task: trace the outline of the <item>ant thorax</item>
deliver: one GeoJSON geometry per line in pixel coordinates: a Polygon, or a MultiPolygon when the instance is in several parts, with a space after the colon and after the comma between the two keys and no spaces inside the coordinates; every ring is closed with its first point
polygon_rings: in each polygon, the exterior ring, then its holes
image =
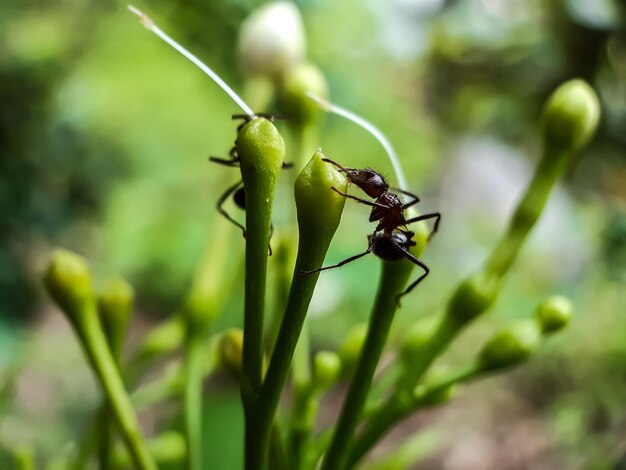
{"type": "Polygon", "coordinates": [[[401,225],[404,225],[405,220],[403,207],[403,203],[395,193],[390,192],[386,192],[376,199],[376,206],[372,207],[369,219],[370,222],[381,220],[379,231],[381,228],[392,229],[401,225]]]}

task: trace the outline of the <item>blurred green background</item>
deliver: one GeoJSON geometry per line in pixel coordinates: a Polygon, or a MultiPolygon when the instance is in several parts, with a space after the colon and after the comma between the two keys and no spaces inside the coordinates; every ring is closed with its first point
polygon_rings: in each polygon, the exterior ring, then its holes
{"type": "MultiPolygon", "coordinates": [[[[437,311],[455,283],[478,266],[502,230],[539,154],[538,118],[543,101],[561,81],[579,76],[590,82],[601,98],[603,114],[598,136],[567,173],[517,263],[492,314],[463,335],[445,358],[452,362],[472,353],[495,326],[529,314],[535,304],[553,292],[571,296],[577,312],[571,328],[546,346],[534,361],[504,378],[469,387],[455,403],[438,414],[436,428],[446,436],[430,446],[421,468],[612,468],[626,452],[626,2],[618,0],[393,0],[300,0],[299,5],[307,32],[307,58],[322,69],[329,83],[331,100],[368,118],[387,134],[401,158],[412,190],[421,196],[420,211],[441,210],[442,228],[423,257],[432,269],[427,287],[407,297],[395,323],[398,330],[420,317],[437,311]]],[[[208,155],[225,156],[236,134],[230,115],[240,111],[207,77],[140,26],[122,3],[87,0],[5,0],[0,3],[0,381],[10,385],[0,395],[0,446],[33,445],[41,462],[66,451],[92,413],[98,394],[70,329],[42,293],[40,274],[52,247],[63,246],[88,256],[99,282],[120,273],[137,286],[139,310],[129,343],[130,351],[149,325],[170,314],[180,303],[217,222],[215,202],[225,188],[237,180],[237,171],[208,163],[208,155]]],[[[136,5],[150,14],[162,28],[207,62],[238,91],[245,87],[236,51],[239,25],[260,2],[241,0],[171,2],[156,0],[136,5]]],[[[372,256],[321,276],[311,311],[310,327],[314,349],[336,347],[351,326],[367,318],[380,266],[372,256]]],[[[380,145],[356,126],[331,115],[326,116],[319,144],[329,157],[353,167],[371,166],[393,175],[380,145]]],[[[221,443],[212,468],[235,468],[240,458],[238,392],[221,387],[210,395],[207,412],[208,440],[221,443]]],[[[343,220],[326,260],[330,264],[363,250],[370,229],[366,208],[347,202],[343,220]]],[[[238,277],[216,329],[241,324],[242,275],[238,277]]],[[[237,272],[245,243],[236,227],[230,227],[229,265],[237,272]]],[[[274,217],[278,234],[289,213],[289,188],[281,187],[282,201],[274,217]]],[[[149,430],[169,425],[158,413],[146,418],[149,430]]]]}

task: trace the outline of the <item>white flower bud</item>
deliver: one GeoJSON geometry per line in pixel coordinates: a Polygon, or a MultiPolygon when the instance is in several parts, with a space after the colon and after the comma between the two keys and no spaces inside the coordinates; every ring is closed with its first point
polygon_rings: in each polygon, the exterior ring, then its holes
{"type": "Polygon", "coordinates": [[[297,8],[290,2],[281,1],[268,4],[254,11],[245,21],[242,26],[239,44],[239,52],[245,73],[252,75],[264,75],[277,80],[291,68],[301,63],[304,59],[306,46],[305,34],[302,19],[297,8]]]}

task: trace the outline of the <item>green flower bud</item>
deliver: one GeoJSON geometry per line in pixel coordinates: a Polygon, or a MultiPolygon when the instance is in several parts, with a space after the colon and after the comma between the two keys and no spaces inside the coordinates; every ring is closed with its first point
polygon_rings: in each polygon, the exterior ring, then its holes
{"type": "Polygon", "coordinates": [[[58,249],[53,254],[43,278],[46,288],[53,299],[68,317],[70,321],[75,327],[80,324],[80,320],[85,304],[93,300],[93,292],[91,275],[86,260],[77,254],[63,249],[58,249]]]}
{"type": "MultiPolygon", "coordinates": [[[[262,118],[255,118],[244,126],[238,135],[236,141],[236,147],[241,163],[241,171],[245,189],[245,197],[247,221],[249,226],[251,214],[256,218],[269,220],[276,184],[281,171],[285,152],[284,141],[276,128],[269,120],[262,118]]],[[[249,231],[253,227],[248,227],[249,231]]]]}
{"type": "Polygon", "coordinates": [[[306,45],[304,29],[299,11],[292,2],[274,2],[263,6],[254,11],[242,25],[239,46],[239,51],[241,62],[245,72],[251,75],[259,74],[267,76],[273,79],[278,79],[290,69],[298,65],[304,58],[306,45]]]}
{"type": "Polygon", "coordinates": [[[150,331],[144,340],[141,350],[141,356],[146,357],[152,357],[172,352],[179,348],[184,342],[186,331],[186,326],[184,322],[179,316],[175,316],[150,331]]]}
{"type": "Polygon", "coordinates": [[[128,282],[121,278],[117,278],[108,282],[98,298],[98,309],[102,326],[113,355],[118,360],[123,344],[132,312],[134,299],[134,291],[132,287],[128,282]]]}
{"type": "Polygon", "coordinates": [[[471,277],[459,285],[453,294],[446,313],[448,317],[458,325],[462,325],[472,320],[481,314],[489,308],[495,300],[498,289],[498,279],[484,274],[479,274],[471,277]]]}
{"type": "Polygon", "coordinates": [[[337,353],[330,351],[319,351],[314,358],[314,380],[317,387],[323,390],[330,388],[339,378],[341,371],[341,359],[337,353]]]}
{"type": "Polygon", "coordinates": [[[367,335],[367,324],[363,323],[355,326],[348,333],[344,339],[342,344],[339,349],[339,356],[341,360],[342,367],[342,371],[344,375],[353,371],[360,354],[367,335]]]}
{"type": "Polygon", "coordinates": [[[428,407],[440,405],[448,402],[456,396],[458,389],[457,384],[452,384],[438,388],[429,389],[422,385],[416,387],[414,393],[415,399],[419,401],[420,406],[428,407]]]}
{"type": "Polygon", "coordinates": [[[320,98],[326,99],[328,95],[328,85],[324,76],[320,70],[315,66],[311,64],[302,64],[294,69],[286,76],[281,88],[280,100],[279,105],[281,112],[288,116],[290,125],[292,123],[302,126],[319,122],[324,112],[317,103],[307,96],[307,93],[311,93],[320,98]]]}
{"type": "MultiPolygon", "coordinates": [[[[277,174],[281,172],[285,151],[285,146],[282,137],[274,125],[268,120],[264,118],[255,118],[245,125],[238,135],[236,141],[236,146],[238,155],[241,161],[242,174],[245,174],[246,170],[258,166],[258,172],[262,172],[266,171],[277,174]]],[[[245,180],[243,184],[248,184],[245,180]]]]}
{"type": "Polygon", "coordinates": [[[478,361],[481,369],[485,371],[498,369],[515,365],[527,360],[539,345],[541,337],[541,329],[535,320],[525,320],[498,332],[486,343],[479,354],[478,361]]]}
{"type": "Polygon", "coordinates": [[[243,331],[240,329],[229,329],[223,333],[219,343],[218,350],[219,360],[221,367],[238,380],[241,376],[242,364],[243,340],[243,331]]]}
{"type": "Polygon", "coordinates": [[[544,141],[548,147],[572,151],[580,149],[590,141],[596,129],[600,118],[600,106],[597,96],[592,88],[584,80],[577,79],[566,82],[558,87],[548,100],[544,108],[542,117],[544,141]]]}
{"type": "MultiPolygon", "coordinates": [[[[300,239],[300,246],[310,245],[309,248],[312,252],[319,251],[323,252],[322,259],[339,224],[346,198],[338,194],[330,188],[334,187],[344,193],[347,188],[347,180],[343,174],[337,171],[333,166],[322,161],[324,155],[319,149],[298,176],[295,183],[295,196],[300,239]]],[[[319,266],[300,266],[304,269],[315,269],[319,266]]]]}
{"type": "Polygon", "coordinates": [[[432,325],[427,324],[423,321],[418,321],[410,326],[404,333],[401,340],[399,353],[402,362],[406,365],[411,365],[417,360],[419,360],[425,348],[429,343],[433,332],[432,325]]]}
{"type": "Polygon", "coordinates": [[[571,302],[568,298],[561,296],[554,296],[549,298],[540,304],[535,311],[535,318],[539,323],[544,334],[553,333],[565,327],[570,321],[573,311],[573,307],[571,302]]]}

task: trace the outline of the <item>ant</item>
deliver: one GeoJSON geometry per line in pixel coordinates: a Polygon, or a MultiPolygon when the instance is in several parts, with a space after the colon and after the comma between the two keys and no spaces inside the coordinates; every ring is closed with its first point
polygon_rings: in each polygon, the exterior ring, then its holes
{"type": "Polygon", "coordinates": [[[441,216],[439,212],[426,213],[409,219],[405,219],[404,210],[420,201],[417,195],[399,189],[394,190],[413,199],[404,204],[395,192],[390,191],[389,185],[384,177],[379,173],[370,168],[361,169],[347,168],[325,157],[323,161],[332,164],[345,174],[351,184],[359,186],[367,195],[376,200],[373,202],[341,192],[334,187],[330,188],[342,196],[372,207],[369,222],[379,222],[373,233],[368,236],[368,247],[366,251],[351,257],[335,265],[321,268],[303,273],[310,274],[343,266],[372,252],[383,259],[393,261],[405,258],[422,268],[425,272],[396,297],[399,305],[399,299],[415,288],[430,272],[429,268],[421,261],[409,252],[410,247],[417,245],[414,239],[414,232],[400,228],[416,222],[435,218],[434,226],[427,239],[437,232],[441,216]]]}
{"type": "MultiPolygon", "coordinates": [[[[217,209],[219,213],[229,221],[241,229],[244,238],[246,238],[246,228],[240,223],[233,218],[224,210],[223,205],[228,198],[232,195],[235,205],[245,211],[245,191],[242,180],[239,181],[227,189],[219,198],[217,204],[217,209]]],[[[240,161],[237,151],[235,144],[229,152],[229,158],[227,159],[209,156],[210,161],[223,165],[233,167],[239,167],[240,161]]],[[[231,119],[242,119],[243,121],[236,129],[238,134],[246,124],[250,122],[253,118],[246,114],[234,114],[231,119]]],[[[276,119],[281,119],[281,117],[263,113],[257,113],[256,116],[264,118],[272,122],[276,119]]],[[[291,163],[283,163],[283,169],[290,168],[294,165],[291,163]]],[[[270,227],[270,239],[273,232],[273,224],[270,227]]],[[[271,244],[269,247],[269,255],[272,255],[271,244]]]]}
{"type": "Polygon", "coordinates": [[[350,183],[356,185],[375,201],[373,202],[342,192],[333,187],[332,190],[345,197],[372,207],[369,219],[370,222],[379,222],[374,233],[383,230],[389,238],[393,231],[399,227],[420,221],[431,219],[436,219],[433,228],[428,237],[429,240],[438,230],[441,215],[438,211],[420,215],[406,220],[404,210],[414,205],[420,201],[419,197],[407,191],[399,189],[390,190],[386,179],[381,174],[370,168],[361,169],[347,168],[332,160],[324,157],[324,161],[337,167],[339,171],[345,173],[350,183]],[[403,204],[396,192],[401,193],[413,199],[403,204]]]}

